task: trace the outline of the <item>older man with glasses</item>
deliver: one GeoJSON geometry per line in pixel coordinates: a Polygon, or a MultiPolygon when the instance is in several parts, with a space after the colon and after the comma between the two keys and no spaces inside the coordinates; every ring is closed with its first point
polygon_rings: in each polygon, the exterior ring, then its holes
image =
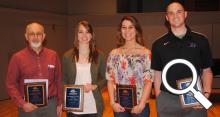
{"type": "MultiPolygon", "coordinates": [[[[50,49],[43,47],[43,43],[45,39],[46,34],[45,34],[43,25],[38,23],[34,22],[27,25],[26,30],[25,36],[28,46],[13,55],[11,59],[8,67],[8,71],[6,81],[6,85],[8,93],[12,100],[16,103],[19,108],[19,117],[57,117],[61,117],[62,109],[62,102],[61,81],[62,77],[61,72],[61,68],[60,61],[56,52],[50,49]],[[46,82],[48,88],[45,88],[47,93],[45,101],[46,99],[47,104],[42,107],[30,102],[24,99],[26,98],[24,88],[27,81],[32,81],[37,82],[42,81],[46,82]]],[[[41,94],[37,95],[34,89],[30,89],[33,96],[29,98],[35,98],[41,94]]],[[[39,88],[37,93],[41,92],[39,88]]],[[[38,99],[42,99],[39,96],[38,99]]]]}

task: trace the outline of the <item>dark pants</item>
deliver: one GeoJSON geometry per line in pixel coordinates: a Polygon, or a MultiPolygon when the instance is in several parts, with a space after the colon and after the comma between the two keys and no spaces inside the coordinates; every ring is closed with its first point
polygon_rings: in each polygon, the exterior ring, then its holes
{"type": "Polygon", "coordinates": [[[174,95],[166,92],[161,91],[156,100],[156,104],[157,112],[158,117],[207,117],[207,112],[205,108],[201,109],[197,109],[189,108],[183,109],[183,108],[180,103],[179,97],[178,95],[174,95]]]}
{"type": "Polygon", "coordinates": [[[31,112],[24,112],[22,108],[19,108],[19,117],[57,117],[57,115],[56,108],[57,104],[55,96],[54,98],[48,100],[48,105],[44,107],[40,107],[37,109],[31,112]]]}
{"type": "Polygon", "coordinates": [[[149,104],[148,102],[145,107],[141,113],[139,114],[135,114],[128,112],[114,112],[114,117],[149,117],[150,113],[149,104]]]}
{"type": "Polygon", "coordinates": [[[97,114],[82,114],[78,115],[71,112],[67,112],[67,117],[98,117],[97,114]]]}

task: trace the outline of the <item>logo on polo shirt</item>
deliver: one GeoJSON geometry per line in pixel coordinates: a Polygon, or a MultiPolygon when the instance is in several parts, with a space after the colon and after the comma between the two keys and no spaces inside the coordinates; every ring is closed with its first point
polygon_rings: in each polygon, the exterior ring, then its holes
{"type": "Polygon", "coordinates": [[[196,48],[196,43],[192,42],[189,44],[189,47],[194,48],[196,48]]]}
{"type": "Polygon", "coordinates": [[[165,46],[170,43],[168,42],[166,42],[163,44],[165,46]]]}

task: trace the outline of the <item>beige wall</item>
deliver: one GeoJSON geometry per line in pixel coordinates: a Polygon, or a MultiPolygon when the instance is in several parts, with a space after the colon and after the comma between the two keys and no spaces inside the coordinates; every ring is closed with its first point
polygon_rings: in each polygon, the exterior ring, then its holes
{"type": "Polygon", "coordinates": [[[220,23],[216,24],[213,24],[213,42],[211,47],[212,49],[214,59],[215,58],[220,58],[220,23]]]}
{"type": "Polygon", "coordinates": [[[0,7],[5,8],[9,8],[18,9],[26,11],[33,11],[44,12],[60,14],[115,14],[116,12],[116,4],[117,0],[1,0],[0,5],[0,7]]]}
{"type": "Polygon", "coordinates": [[[116,12],[116,4],[117,0],[68,0],[68,14],[76,15],[77,14],[82,14],[80,15],[85,14],[115,14],[116,12]]]}
{"type": "Polygon", "coordinates": [[[3,8],[11,8],[18,9],[26,11],[36,11],[45,12],[61,14],[67,14],[68,9],[67,6],[67,0],[1,0],[0,5],[3,8]]]}

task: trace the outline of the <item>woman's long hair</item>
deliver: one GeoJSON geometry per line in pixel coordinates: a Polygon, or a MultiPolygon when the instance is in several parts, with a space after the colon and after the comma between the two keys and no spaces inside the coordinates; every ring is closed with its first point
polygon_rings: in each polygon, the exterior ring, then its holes
{"type": "Polygon", "coordinates": [[[135,39],[137,43],[143,46],[144,46],[144,42],[143,38],[142,29],[137,19],[133,16],[124,16],[121,20],[121,21],[118,27],[117,38],[117,47],[120,47],[124,45],[125,44],[125,40],[122,36],[121,28],[122,26],[123,21],[126,20],[130,21],[134,26],[136,31],[136,34],[135,39]]]}
{"type": "Polygon", "coordinates": [[[89,62],[92,62],[97,63],[98,55],[98,51],[96,47],[95,36],[94,31],[93,33],[93,29],[91,25],[88,21],[83,20],[79,22],[75,29],[75,33],[74,46],[73,58],[74,60],[76,56],[76,61],[80,60],[79,59],[79,46],[78,33],[80,25],[84,26],[88,32],[92,35],[92,37],[89,43],[89,62]]]}

